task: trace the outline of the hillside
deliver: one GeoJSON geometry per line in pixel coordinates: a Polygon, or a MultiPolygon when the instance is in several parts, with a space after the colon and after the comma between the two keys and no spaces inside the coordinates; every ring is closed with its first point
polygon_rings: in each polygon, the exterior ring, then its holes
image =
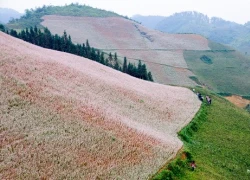
{"type": "Polygon", "coordinates": [[[250,74],[249,68],[250,66],[250,60],[231,48],[220,44],[209,41],[205,38],[199,35],[191,34],[167,34],[154,30],[150,30],[141,25],[126,19],[118,17],[99,18],[91,17],[83,17],[57,16],[51,15],[49,16],[44,16],[41,24],[49,28],[53,34],[62,34],[65,29],[71,36],[73,42],[78,43],[85,42],[87,38],[92,46],[103,50],[103,51],[115,53],[122,57],[126,56],[130,62],[137,64],[139,59],[143,61],[152,73],[155,81],[164,84],[169,84],[183,86],[196,86],[197,84],[208,87],[218,93],[223,93],[243,95],[249,95],[250,90],[250,86],[248,78],[250,74]],[[200,58],[205,55],[212,58],[214,64],[208,64],[203,62],[200,58]]]}
{"type": "Polygon", "coordinates": [[[7,23],[11,20],[13,19],[20,18],[22,14],[12,9],[4,8],[0,8],[0,23],[6,24],[7,23]]]}
{"type": "Polygon", "coordinates": [[[145,179],[157,171],[168,159],[172,158],[182,146],[182,142],[177,137],[177,132],[190,121],[200,107],[200,103],[195,94],[188,89],[163,85],[137,79],[110,68],[84,58],[38,47],[0,32],[0,89],[0,119],[1,159],[0,163],[1,179],[38,179],[57,178],[94,179],[98,178],[105,179],[119,178],[124,179],[145,179]]]}
{"type": "Polygon", "coordinates": [[[167,34],[152,30],[150,30],[132,21],[118,17],[111,17],[105,18],[60,16],[51,15],[49,16],[44,16],[43,19],[42,25],[49,28],[53,34],[62,34],[65,29],[70,36],[71,34],[72,41],[76,43],[84,43],[87,38],[92,46],[107,52],[117,53],[118,55],[122,57],[126,56],[130,62],[137,64],[139,59],[142,60],[153,74],[154,80],[159,83],[189,86],[197,84],[188,77],[194,75],[188,68],[183,56],[183,50],[209,50],[207,39],[204,38],[198,35],[172,34],[167,34]]]}
{"type": "MultiPolygon", "coordinates": [[[[184,150],[178,154],[177,158],[165,167],[151,179],[158,180],[166,179],[195,180],[215,180],[220,179],[233,180],[237,179],[242,180],[248,180],[250,175],[249,169],[250,161],[249,151],[250,137],[250,114],[244,109],[237,107],[222,97],[204,88],[197,88],[195,89],[203,95],[207,95],[212,98],[212,104],[208,104],[203,102],[199,111],[191,123],[186,126],[179,134],[184,142],[184,150]],[[196,168],[193,172],[190,167],[190,163],[193,159],[196,163],[196,168]],[[185,152],[189,152],[189,156],[185,160],[185,152]],[[172,169],[172,174],[168,172],[172,169]]],[[[233,101],[237,100],[238,102],[244,100],[234,96],[233,101]]]]}
{"type": "MultiPolygon", "coordinates": [[[[181,13],[177,13],[171,16],[167,17],[158,23],[155,27],[155,29],[165,32],[170,33],[193,33],[202,35],[208,38],[209,40],[231,46],[244,53],[250,54],[250,29],[247,24],[243,25],[228,21],[215,17],[210,18],[202,13],[194,12],[183,12],[181,13]]],[[[141,24],[147,24],[146,22],[141,24]]]]}

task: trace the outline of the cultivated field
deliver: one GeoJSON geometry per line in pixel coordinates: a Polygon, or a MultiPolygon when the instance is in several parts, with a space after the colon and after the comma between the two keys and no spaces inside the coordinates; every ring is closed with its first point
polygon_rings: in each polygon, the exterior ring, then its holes
{"type": "Polygon", "coordinates": [[[168,86],[140,80],[87,59],[65,53],[49,50],[32,45],[4,34],[0,32],[0,143],[0,179],[130,179],[145,179],[154,173],[175,154],[182,147],[182,143],[177,137],[177,132],[191,120],[200,107],[200,103],[195,94],[188,89],[168,86]]]}
{"type": "Polygon", "coordinates": [[[192,34],[168,34],[153,30],[148,29],[135,22],[119,17],[100,18],[88,17],[81,17],[59,16],[52,15],[48,16],[44,16],[43,19],[42,25],[49,28],[52,33],[62,35],[65,29],[71,36],[74,43],[85,43],[87,38],[89,41],[91,46],[101,49],[107,52],[116,52],[120,56],[126,56],[129,61],[137,63],[138,59],[145,61],[144,62],[152,73],[155,81],[164,84],[171,84],[189,86],[197,85],[188,76],[195,76],[187,67],[187,65],[183,56],[183,50],[209,50],[207,39],[201,36],[192,34]],[[180,70],[175,68],[184,68],[184,70],[180,70]]]}

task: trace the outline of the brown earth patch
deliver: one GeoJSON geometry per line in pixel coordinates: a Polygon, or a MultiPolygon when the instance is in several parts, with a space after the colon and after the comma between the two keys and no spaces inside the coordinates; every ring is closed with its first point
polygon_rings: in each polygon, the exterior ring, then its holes
{"type": "Polygon", "coordinates": [[[229,96],[225,98],[228,100],[232,103],[241,108],[245,108],[249,103],[250,105],[250,100],[245,99],[240,96],[235,95],[231,95],[233,96],[229,96]]]}

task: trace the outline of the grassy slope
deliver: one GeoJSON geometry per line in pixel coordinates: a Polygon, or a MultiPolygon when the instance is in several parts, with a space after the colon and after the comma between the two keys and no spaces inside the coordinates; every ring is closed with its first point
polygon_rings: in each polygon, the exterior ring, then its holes
{"type": "MultiPolygon", "coordinates": [[[[173,179],[210,179],[249,179],[250,175],[246,172],[250,167],[249,145],[250,143],[250,115],[245,110],[238,108],[223,98],[204,90],[198,90],[203,94],[209,94],[212,98],[212,105],[209,106],[203,103],[202,107],[192,122],[179,133],[184,135],[188,141],[184,141],[184,149],[189,151],[192,154],[193,158],[196,162],[197,167],[195,171],[189,170],[189,166],[187,164],[182,170],[182,174],[173,179]],[[196,132],[190,129],[195,124],[198,130],[196,132]]],[[[161,177],[160,173],[155,177],[161,177]]],[[[161,180],[165,178],[157,178],[161,180]]]]}
{"type": "MultiPolygon", "coordinates": [[[[244,56],[236,51],[228,51],[227,47],[225,47],[225,50],[219,51],[185,51],[184,56],[189,67],[201,82],[209,87],[219,93],[226,93],[242,95],[249,95],[250,89],[250,83],[249,79],[250,71],[250,59],[244,56]],[[212,60],[212,64],[207,64],[200,60],[200,57],[205,55],[212,60]]],[[[211,49],[222,49],[224,48],[214,44],[211,45],[211,49]]]]}

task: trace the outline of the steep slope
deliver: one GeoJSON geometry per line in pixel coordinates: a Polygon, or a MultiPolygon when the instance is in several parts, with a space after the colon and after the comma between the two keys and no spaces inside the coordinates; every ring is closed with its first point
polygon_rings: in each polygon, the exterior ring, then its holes
{"type": "Polygon", "coordinates": [[[131,62],[135,62],[137,64],[138,59],[145,61],[146,65],[153,74],[155,81],[165,84],[171,84],[189,86],[196,85],[195,82],[188,78],[194,74],[187,68],[187,65],[183,57],[183,50],[209,50],[207,38],[206,39],[199,35],[181,34],[167,34],[152,30],[150,30],[132,21],[123,18],[117,17],[98,18],[92,17],[86,17],[54,16],[43,16],[44,21],[40,24],[50,29],[53,34],[62,34],[65,29],[75,43],[83,43],[88,39],[92,46],[108,52],[117,52],[118,55],[127,57],[131,62]]]}
{"type": "Polygon", "coordinates": [[[98,178],[107,179],[145,179],[158,169],[181,148],[182,144],[175,133],[189,122],[200,107],[200,103],[190,90],[183,88],[166,86],[137,79],[81,57],[41,48],[11,37],[0,32],[0,108],[0,145],[1,159],[0,163],[1,179],[20,179],[57,178],[94,179],[98,178]]]}

